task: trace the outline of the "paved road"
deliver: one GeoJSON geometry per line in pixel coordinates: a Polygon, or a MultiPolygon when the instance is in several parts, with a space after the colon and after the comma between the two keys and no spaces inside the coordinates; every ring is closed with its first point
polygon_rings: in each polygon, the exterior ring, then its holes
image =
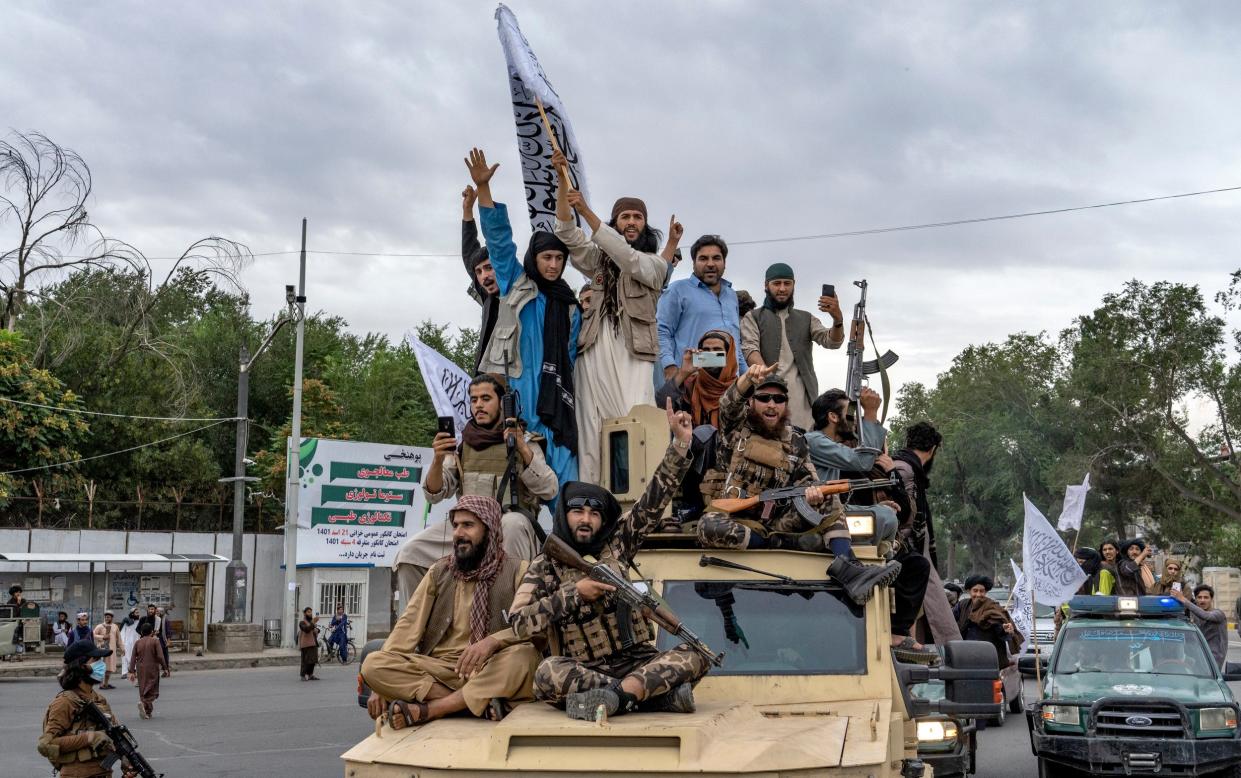
{"type": "MultiPolygon", "coordinates": [[[[355,704],[355,665],[319,667],[320,682],[301,682],[294,667],[179,672],[164,680],[154,719],[138,719],[136,689],[124,681],[115,690],[104,692],[116,712],[131,729],[152,766],[172,778],[258,776],[265,778],[340,778],[344,771],[338,756],[372,730],[371,722],[355,704]]],[[[5,680],[0,685],[0,775],[39,778],[52,775],[49,763],[34,751],[45,707],[58,689],[53,679],[5,680]]]]}
{"type": "MultiPolygon", "coordinates": [[[[1037,762],[1031,752],[1027,725],[1023,716],[1010,716],[1002,728],[990,728],[979,734],[976,776],[988,778],[1028,778],[1037,774],[1037,762]]],[[[1241,645],[1233,634],[1228,661],[1241,662],[1241,645]]],[[[1037,689],[1034,679],[1025,682],[1025,700],[1030,701],[1037,699],[1037,689]]],[[[1229,683],[1234,694],[1241,700],[1241,683],[1229,683]]]]}

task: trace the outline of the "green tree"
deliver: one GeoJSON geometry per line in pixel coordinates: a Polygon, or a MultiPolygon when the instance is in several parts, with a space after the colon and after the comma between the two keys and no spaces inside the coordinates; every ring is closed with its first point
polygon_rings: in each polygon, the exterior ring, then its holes
{"type": "MultiPolygon", "coordinates": [[[[29,403],[58,408],[80,408],[77,396],[48,371],[35,367],[23,347],[23,339],[16,333],[0,331],[0,397],[14,402],[0,402],[0,473],[31,468],[43,468],[80,458],[78,448],[91,430],[83,415],[17,403],[29,403]]],[[[32,472],[0,476],[0,507],[7,507],[13,513],[20,512],[11,504],[14,493],[35,482],[53,491],[75,480],[77,472],[74,467],[56,467],[32,472]]]]}

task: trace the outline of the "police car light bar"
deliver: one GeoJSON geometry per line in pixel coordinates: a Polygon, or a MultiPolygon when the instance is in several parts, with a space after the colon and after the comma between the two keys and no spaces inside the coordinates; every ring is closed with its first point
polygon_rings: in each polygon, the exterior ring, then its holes
{"type": "Polygon", "coordinates": [[[1069,602],[1070,613],[1100,615],[1168,616],[1183,613],[1185,607],[1174,598],[1166,596],[1156,596],[1126,597],[1097,595],[1076,595],[1069,602]]]}

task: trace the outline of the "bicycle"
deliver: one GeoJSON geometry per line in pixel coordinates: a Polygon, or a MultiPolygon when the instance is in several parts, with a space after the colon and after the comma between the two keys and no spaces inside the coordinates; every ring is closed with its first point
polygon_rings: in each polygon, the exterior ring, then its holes
{"type": "Polygon", "coordinates": [[[345,666],[357,660],[357,650],[355,641],[351,634],[352,630],[352,623],[347,623],[345,645],[343,656],[338,644],[330,642],[333,631],[331,627],[326,627],[320,642],[320,649],[319,664],[325,664],[334,660],[345,666]]]}

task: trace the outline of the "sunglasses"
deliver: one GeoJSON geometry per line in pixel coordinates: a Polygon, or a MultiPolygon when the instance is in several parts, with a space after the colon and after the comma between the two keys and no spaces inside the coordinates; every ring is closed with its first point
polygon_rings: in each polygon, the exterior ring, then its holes
{"type": "Polygon", "coordinates": [[[581,496],[569,498],[566,502],[566,508],[569,510],[590,508],[598,512],[603,512],[604,506],[603,500],[597,497],[581,496]]]}
{"type": "Polygon", "coordinates": [[[788,396],[784,394],[778,394],[763,393],[753,395],[753,399],[760,403],[772,403],[781,405],[786,404],[788,400],[788,396]]]}

